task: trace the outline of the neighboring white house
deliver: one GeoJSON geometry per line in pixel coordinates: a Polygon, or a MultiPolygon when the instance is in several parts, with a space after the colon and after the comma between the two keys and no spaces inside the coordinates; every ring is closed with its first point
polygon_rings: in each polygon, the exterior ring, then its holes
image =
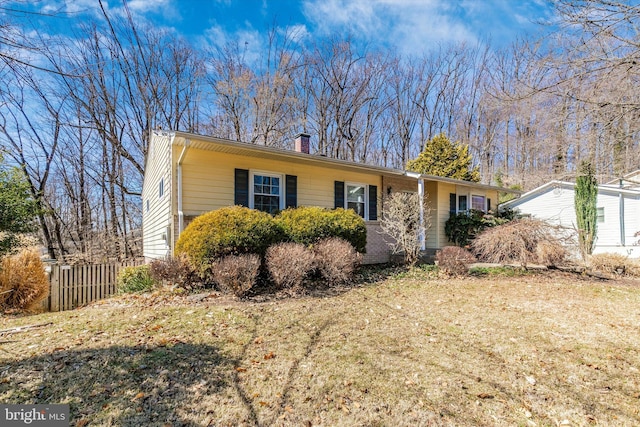
{"type": "MultiPolygon", "coordinates": [[[[617,180],[610,183],[598,186],[597,208],[598,212],[597,232],[594,253],[617,253],[640,259],[640,247],[638,243],[639,238],[634,235],[640,231],[640,186],[633,180],[640,175],[636,172],[627,176],[621,181],[617,180]]],[[[501,205],[518,211],[521,215],[526,215],[565,227],[577,229],[577,224],[574,203],[575,197],[575,183],[559,181],[552,181],[522,195],[520,198],[512,200],[501,205]]]]}

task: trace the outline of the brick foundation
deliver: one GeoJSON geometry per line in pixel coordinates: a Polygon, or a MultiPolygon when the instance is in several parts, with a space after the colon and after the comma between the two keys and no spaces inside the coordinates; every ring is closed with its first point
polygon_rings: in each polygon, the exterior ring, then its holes
{"type": "Polygon", "coordinates": [[[366,223],[367,233],[367,238],[366,253],[363,260],[363,264],[369,264],[386,263],[390,261],[390,250],[388,245],[385,241],[380,225],[378,221],[371,221],[366,223]]]}

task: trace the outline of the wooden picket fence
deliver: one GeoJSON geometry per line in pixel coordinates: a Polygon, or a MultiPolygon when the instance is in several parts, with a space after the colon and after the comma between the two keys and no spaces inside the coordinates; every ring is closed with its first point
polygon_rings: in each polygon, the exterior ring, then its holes
{"type": "Polygon", "coordinates": [[[61,265],[57,264],[51,265],[50,280],[50,296],[43,301],[43,309],[52,312],[70,310],[77,307],[82,306],[94,301],[106,298],[116,293],[116,279],[120,270],[125,267],[142,265],[144,260],[131,260],[123,262],[104,264],[80,265],[61,265]]]}

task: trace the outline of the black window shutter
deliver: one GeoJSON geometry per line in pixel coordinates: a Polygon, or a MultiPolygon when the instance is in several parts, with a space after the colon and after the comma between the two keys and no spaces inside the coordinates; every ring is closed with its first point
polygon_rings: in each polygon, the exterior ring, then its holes
{"type": "Polygon", "coordinates": [[[456,214],[456,212],[457,198],[455,193],[450,193],[450,215],[452,216],[456,214]]]}
{"type": "Polygon", "coordinates": [[[369,185],[368,187],[369,191],[369,201],[368,199],[369,207],[369,220],[373,221],[377,220],[377,186],[373,185],[369,185]]]}
{"type": "Polygon", "coordinates": [[[489,198],[487,198],[487,212],[490,211],[491,211],[491,199],[489,198]]]}
{"type": "Polygon", "coordinates": [[[249,207],[249,171],[242,169],[235,169],[234,190],[234,204],[249,207]]]}
{"type": "Polygon", "coordinates": [[[345,207],[344,196],[344,182],[340,181],[335,181],[334,184],[334,200],[335,202],[334,207],[337,208],[343,208],[345,207]]]}
{"type": "Polygon", "coordinates": [[[286,208],[297,208],[297,176],[290,175],[286,175],[285,179],[286,183],[285,185],[286,197],[285,199],[286,203],[286,208]]]}

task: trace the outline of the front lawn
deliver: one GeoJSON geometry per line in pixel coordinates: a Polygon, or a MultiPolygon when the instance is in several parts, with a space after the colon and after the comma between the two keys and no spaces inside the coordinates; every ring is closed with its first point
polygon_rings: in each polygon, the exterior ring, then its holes
{"type": "Polygon", "coordinates": [[[330,294],[287,299],[242,301],[220,296],[200,300],[160,295],[118,298],[75,311],[2,319],[0,339],[0,403],[70,403],[73,425],[135,426],[306,425],[344,426],[361,425],[640,425],[640,287],[636,281],[621,282],[585,280],[576,275],[538,274],[515,277],[478,277],[444,280],[416,271],[330,294]],[[44,325],[20,332],[5,332],[20,325],[44,325]]]}

